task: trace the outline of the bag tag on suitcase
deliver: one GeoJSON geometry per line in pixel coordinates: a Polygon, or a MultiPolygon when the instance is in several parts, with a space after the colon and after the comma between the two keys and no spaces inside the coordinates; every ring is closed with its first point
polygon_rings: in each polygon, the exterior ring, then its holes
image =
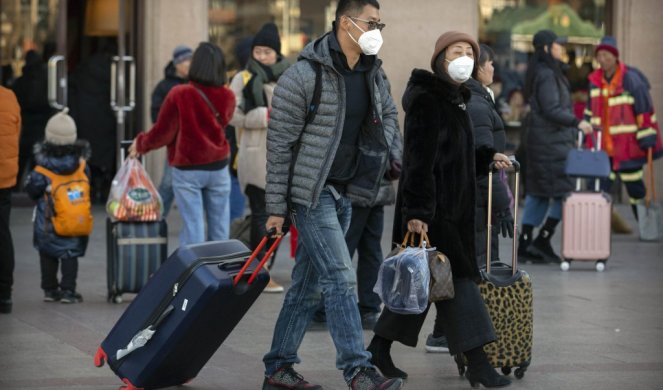
{"type": "MultiPolygon", "coordinates": [[[[125,348],[119,349],[115,352],[115,357],[118,362],[136,350],[146,346],[158,330],[160,324],[162,324],[175,309],[173,305],[166,302],[165,307],[160,307],[158,311],[160,313],[152,323],[145,328],[136,333],[128,342],[125,348]]],[[[233,286],[236,287],[243,277],[248,269],[275,231],[272,229],[264,237],[237,274],[233,279],[233,286]]],[[[283,237],[282,234],[276,236],[272,244],[256,267],[254,271],[249,277],[246,283],[248,285],[252,284],[271,256],[278,246],[283,237]]],[[[96,367],[102,367],[108,359],[104,350],[100,347],[94,357],[94,363],[96,367]]],[[[199,265],[205,265],[204,260],[199,265]]]]}
{"type": "MultiPolygon", "coordinates": [[[[513,216],[514,220],[512,246],[512,262],[511,267],[501,263],[491,264],[493,178],[493,174],[496,170],[494,162],[490,164],[488,180],[487,235],[487,253],[485,269],[481,269],[481,280],[479,287],[497,334],[497,340],[483,347],[492,366],[500,369],[504,375],[509,375],[513,367],[515,378],[522,379],[531,362],[531,354],[533,334],[533,313],[532,308],[533,300],[531,280],[527,272],[518,268],[517,253],[518,229],[518,204],[519,198],[520,164],[512,159],[513,168],[515,175],[513,216]],[[504,310],[503,304],[510,299],[516,303],[510,310],[504,310]]],[[[461,377],[465,372],[467,360],[462,354],[458,354],[454,357],[461,377]]]]}

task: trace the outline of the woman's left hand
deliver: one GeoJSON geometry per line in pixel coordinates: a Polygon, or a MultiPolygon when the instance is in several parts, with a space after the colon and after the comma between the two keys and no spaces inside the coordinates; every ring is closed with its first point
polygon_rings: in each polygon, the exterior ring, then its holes
{"type": "Polygon", "coordinates": [[[512,166],[512,164],[509,158],[504,154],[500,153],[496,153],[493,157],[493,161],[495,162],[495,167],[498,169],[506,169],[512,166]]]}
{"type": "Polygon", "coordinates": [[[136,158],[140,155],[139,154],[137,151],[136,143],[136,139],[134,139],[132,143],[128,149],[128,157],[131,158],[136,158]]]}

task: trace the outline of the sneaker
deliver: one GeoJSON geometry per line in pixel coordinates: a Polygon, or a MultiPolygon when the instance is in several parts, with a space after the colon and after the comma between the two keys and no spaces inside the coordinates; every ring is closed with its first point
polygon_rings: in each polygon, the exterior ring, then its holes
{"type": "Polygon", "coordinates": [[[434,353],[438,353],[449,352],[449,347],[448,342],[446,336],[434,337],[434,334],[429,334],[426,341],[425,348],[427,352],[434,353]]]}
{"type": "Polygon", "coordinates": [[[267,293],[280,293],[284,292],[284,287],[275,282],[271,277],[268,284],[263,291],[267,293]]]}
{"type": "Polygon", "coordinates": [[[44,297],[43,301],[46,302],[55,302],[60,300],[61,298],[61,291],[57,290],[45,290],[44,293],[44,297]]]}
{"type": "Polygon", "coordinates": [[[379,313],[371,312],[361,313],[361,318],[362,328],[365,330],[373,330],[379,318],[379,313]]]}
{"type": "Polygon", "coordinates": [[[68,290],[64,290],[60,299],[61,303],[65,304],[78,303],[83,301],[83,297],[78,293],[68,290]]]}
{"type": "Polygon", "coordinates": [[[397,390],[402,388],[403,382],[401,378],[393,378],[389,379],[384,377],[377,372],[375,368],[361,368],[351,381],[350,386],[350,390],[397,390]]]}
{"type": "Polygon", "coordinates": [[[322,386],[311,384],[304,380],[302,375],[296,372],[291,365],[280,369],[269,377],[265,377],[263,384],[262,390],[280,390],[284,389],[299,390],[322,390],[322,386]]]}

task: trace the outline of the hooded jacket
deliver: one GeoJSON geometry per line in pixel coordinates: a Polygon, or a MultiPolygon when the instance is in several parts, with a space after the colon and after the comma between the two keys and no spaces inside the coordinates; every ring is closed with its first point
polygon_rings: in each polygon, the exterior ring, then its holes
{"type": "Polygon", "coordinates": [[[18,171],[19,143],[19,138],[21,130],[21,119],[20,108],[14,93],[8,89],[0,86],[0,189],[13,187],[16,183],[18,171]]]}
{"type": "Polygon", "coordinates": [[[457,86],[428,71],[415,69],[412,74],[403,97],[403,107],[406,113],[404,135],[403,167],[397,197],[393,241],[401,242],[407,229],[407,222],[416,218],[428,224],[428,234],[432,245],[449,257],[454,278],[469,278],[478,281],[479,275],[475,257],[475,218],[476,174],[486,175],[495,150],[487,147],[480,147],[475,150],[472,124],[466,108],[472,92],[465,86],[457,86]]]}
{"type": "Polygon", "coordinates": [[[164,69],[164,78],[157,85],[152,93],[150,110],[151,112],[151,118],[154,124],[157,120],[158,114],[162,105],[171,89],[179,85],[184,84],[188,81],[177,76],[175,66],[171,60],[164,69]]]}
{"type": "MultiPolygon", "coordinates": [[[[47,206],[47,188],[50,184],[50,179],[40,173],[33,171],[26,178],[25,190],[31,198],[37,202],[34,218],[33,245],[39,252],[57,258],[67,258],[80,257],[85,255],[88,242],[88,236],[74,237],[65,237],[57,235],[54,231],[50,218],[46,217],[47,206]]],[[[80,159],[89,159],[91,152],[89,143],[79,139],[75,144],[61,146],[43,142],[34,145],[35,164],[43,167],[57,174],[68,175],[79,169],[80,159]]],[[[87,165],[85,171],[89,179],[91,174],[87,165]]]]}
{"type": "MultiPolygon", "coordinates": [[[[343,132],[346,103],[344,78],[334,67],[329,47],[329,33],[304,47],[298,62],[293,65],[280,77],[274,93],[267,137],[267,166],[266,205],[268,214],[286,216],[288,192],[291,201],[309,208],[316,207],[321,192],[324,187],[343,132]],[[313,96],[316,74],[311,62],[320,63],[322,72],[320,101],[315,118],[304,128],[305,117],[313,96]],[[293,173],[290,179],[291,164],[293,173]]],[[[353,178],[347,186],[346,195],[355,204],[374,205],[381,182],[389,164],[389,157],[393,145],[394,133],[398,131],[397,111],[384,79],[380,74],[381,61],[377,59],[369,73],[369,94],[372,98],[371,109],[363,126],[358,143],[359,153],[357,167],[353,178]]]]}

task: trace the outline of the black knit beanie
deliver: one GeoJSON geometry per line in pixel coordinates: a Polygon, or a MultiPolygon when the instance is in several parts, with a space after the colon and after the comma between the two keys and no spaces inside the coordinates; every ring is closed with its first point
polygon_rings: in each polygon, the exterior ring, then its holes
{"type": "Polygon", "coordinates": [[[279,35],[277,26],[273,23],[266,23],[255,36],[252,45],[252,49],[256,46],[264,46],[269,47],[273,49],[279,54],[281,53],[281,43],[279,35]]]}

